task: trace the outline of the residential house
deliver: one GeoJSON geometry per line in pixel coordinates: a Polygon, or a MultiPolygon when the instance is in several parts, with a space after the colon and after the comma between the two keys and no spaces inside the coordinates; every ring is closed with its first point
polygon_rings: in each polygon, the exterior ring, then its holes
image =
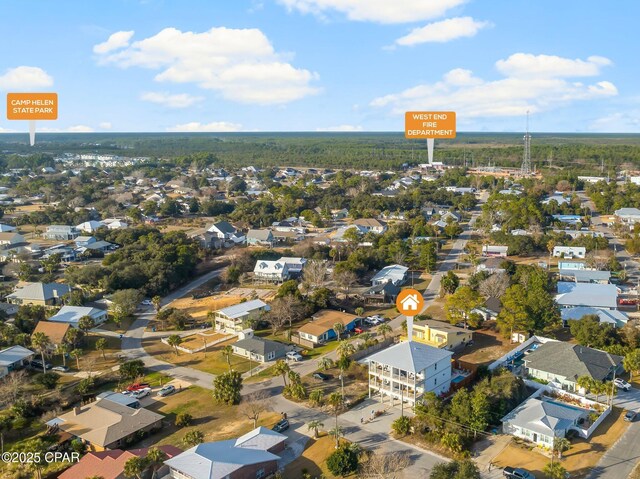
{"type": "Polygon", "coordinates": [[[558,262],[558,266],[559,270],[581,270],[588,269],[586,263],[583,261],[565,261],[561,260],[559,261],[558,262]]]}
{"type": "Polygon", "coordinates": [[[408,268],[401,265],[396,264],[383,267],[371,280],[373,286],[384,284],[390,282],[397,286],[401,285],[406,281],[407,277],[408,268]]]}
{"type": "Polygon", "coordinates": [[[555,300],[561,308],[584,306],[585,307],[596,307],[610,309],[617,309],[617,300],[618,292],[616,286],[611,284],[576,283],[572,282],[563,282],[561,281],[557,283],[557,294],[555,300]]]}
{"type": "Polygon", "coordinates": [[[541,203],[545,205],[549,205],[552,201],[556,202],[558,206],[560,206],[564,204],[569,204],[570,202],[570,198],[566,198],[561,194],[554,194],[543,200],[542,201],[541,203]]]}
{"type": "Polygon", "coordinates": [[[268,312],[271,308],[265,303],[259,299],[255,299],[224,308],[219,310],[214,313],[214,326],[216,330],[221,330],[233,332],[239,332],[245,329],[245,324],[250,321],[258,319],[264,312],[268,312]]]}
{"type": "Polygon", "coordinates": [[[244,235],[240,232],[232,225],[225,221],[221,221],[214,224],[207,229],[207,231],[215,234],[217,238],[221,241],[223,245],[236,244],[243,243],[245,239],[244,235]]]}
{"type": "Polygon", "coordinates": [[[498,245],[483,245],[482,250],[482,255],[485,256],[493,257],[506,258],[508,254],[508,246],[498,245]]]}
{"type": "Polygon", "coordinates": [[[559,341],[548,341],[524,356],[524,364],[526,373],[531,377],[559,384],[562,389],[572,392],[578,392],[580,389],[577,384],[579,378],[585,376],[600,381],[612,378],[614,374],[622,372],[622,365],[623,357],[588,347],[559,341]]]}
{"type": "Polygon", "coordinates": [[[414,321],[413,328],[413,340],[431,346],[451,350],[469,344],[472,340],[473,332],[467,329],[461,328],[442,321],[430,320],[414,321]]]}
{"type": "Polygon", "coordinates": [[[0,317],[4,317],[1,315],[3,314],[8,317],[10,317],[14,315],[18,312],[19,308],[19,306],[15,304],[5,303],[0,303],[0,317]]]}
{"type": "Polygon", "coordinates": [[[92,318],[96,326],[105,322],[108,318],[108,314],[106,310],[92,307],[80,306],[67,306],[65,305],[54,315],[47,319],[51,322],[67,324],[75,328],[78,328],[78,324],[80,319],[85,316],[88,316],[92,318]]]}
{"type": "Polygon", "coordinates": [[[274,236],[271,230],[267,229],[250,229],[246,235],[246,239],[247,245],[255,245],[273,247],[275,240],[274,236]]]}
{"type": "Polygon", "coordinates": [[[598,317],[601,324],[610,324],[617,328],[621,328],[628,322],[629,318],[625,313],[619,310],[615,310],[592,307],[574,307],[570,308],[562,308],[560,312],[564,327],[569,327],[569,320],[578,321],[588,315],[594,315],[598,317]]]}
{"type": "Polygon", "coordinates": [[[191,237],[191,238],[199,243],[202,248],[209,249],[216,249],[220,247],[221,243],[216,234],[211,232],[205,231],[205,232],[197,234],[191,237]]]}
{"type": "Polygon", "coordinates": [[[401,290],[400,287],[395,284],[391,281],[381,284],[375,285],[370,288],[363,294],[366,303],[384,304],[394,303],[401,290]]]}
{"type": "Polygon", "coordinates": [[[68,285],[60,283],[26,283],[25,285],[17,289],[12,293],[6,296],[7,302],[20,305],[24,305],[28,304],[33,305],[52,306],[61,305],[63,296],[70,292],[71,288],[68,285]]]}
{"type": "Polygon", "coordinates": [[[102,240],[91,242],[86,247],[81,247],[77,249],[78,253],[93,252],[97,252],[105,254],[118,248],[118,245],[102,240]]]}
{"type": "Polygon", "coordinates": [[[554,257],[567,258],[577,258],[584,259],[586,255],[586,248],[578,246],[554,246],[552,254],[554,257]]]}
{"type": "Polygon", "coordinates": [[[15,345],[0,351],[0,379],[11,372],[27,366],[35,354],[33,351],[18,345],[15,345]]]}
{"type": "Polygon", "coordinates": [[[24,236],[18,233],[14,232],[0,232],[0,248],[5,249],[10,249],[18,245],[26,243],[24,236]]]}
{"type": "Polygon", "coordinates": [[[11,232],[16,230],[16,227],[9,225],[0,223],[0,232],[11,232]]]}
{"type": "Polygon", "coordinates": [[[233,353],[239,356],[250,358],[258,363],[262,363],[274,361],[285,356],[287,352],[290,348],[285,344],[275,341],[260,338],[250,337],[238,341],[232,345],[233,353]]]}
{"type": "Polygon", "coordinates": [[[561,223],[576,226],[582,225],[581,215],[576,215],[566,214],[568,215],[560,214],[555,214],[557,215],[552,215],[553,219],[561,223]]]}
{"type": "Polygon", "coordinates": [[[559,269],[559,275],[562,280],[571,281],[578,283],[588,283],[609,284],[611,276],[611,271],[590,270],[582,269],[559,269]]]}
{"type": "Polygon", "coordinates": [[[100,221],[91,220],[91,221],[84,222],[76,226],[76,229],[83,232],[89,233],[93,233],[100,228],[106,226],[100,221]]]}
{"type": "Polygon", "coordinates": [[[143,408],[136,409],[105,399],[98,399],[94,402],[75,407],[70,411],[47,422],[47,425],[82,441],[90,451],[100,451],[108,449],[116,449],[127,446],[143,433],[151,433],[158,430],[162,427],[163,416],[143,408]]]}
{"type": "Polygon", "coordinates": [[[562,438],[566,436],[569,430],[574,429],[578,430],[580,425],[588,416],[590,410],[577,407],[545,397],[530,397],[509,413],[502,418],[503,432],[524,439],[544,448],[553,448],[554,438],[562,438]]]}
{"type": "Polygon", "coordinates": [[[77,237],[76,237],[74,241],[76,245],[76,247],[86,247],[91,244],[96,242],[98,240],[93,236],[82,235],[77,237]]]}
{"type": "Polygon", "coordinates": [[[272,231],[274,243],[281,244],[293,244],[301,241],[305,239],[305,234],[295,231],[272,231]]]}
{"type": "Polygon", "coordinates": [[[355,220],[353,224],[362,228],[367,232],[372,232],[378,234],[382,234],[387,230],[387,226],[385,222],[379,220],[374,218],[364,218],[355,220]]]}
{"type": "Polygon", "coordinates": [[[622,208],[615,211],[614,214],[619,221],[626,224],[633,225],[636,223],[640,222],[640,209],[636,208],[622,208]]]}
{"type": "Polygon", "coordinates": [[[350,332],[357,326],[361,324],[362,318],[355,315],[334,310],[325,309],[319,311],[312,316],[312,320],[299,328],[298,333],[299,337],[315,344],[321,344],[331,340],[337,338],[336,332],[333,328],[336,323],[341,323],[344,327],[344,332],[350,332]]]}
{"type": "Polygon", "coordinates": [[[128,223],[127,223],[123,220],[119,218],[107,218],[103,220],[102,221],[102,222],[108,229],[113,230],[124,229],[128,228],[128,223]]]}
{"type": "Polygon", "coordinates": [[[287,436],[263,427],[259,427],[236,439],[202,443],[166,461],[165,465],[169,467],[169,478],[174,479],[259,479],[270,477],[278,471],[279,454],[284,452],[287,436]]]}
{"type": "Polygon", "coordinates": [[[376,395],[406,401],[413,407],[428,392],[434,392],[437,396],[446,393],[450,388],[452,367],[451,360],[453,353],[447,350],[434,347],[414,341],[404,341],[373,354],[368,358],[369,372],[369,397],[376,395]]]}
{"type": "Polygon", "coordinates": [[[278,261],[286,264],[288,273],[290,278],[299,276],[302,274],[304,267],[307,262],[306,258],[296,257],[281,257],[278,261]]]}
{"type": "Polygon", "coordinates": [[[47,230],[43,234],[44,238],[52,240],[73,240],[80,235],[80,231],[74,226],[64,225],[51,225],[47,227],[47,230]]]}
{"type": "Polygon", "coordinates": [[[95,396],[99,399],[107,399],[113,402],[132,408],[136,409],[141,407],[140,402],[134,397],[117,392],[111,391],[105,391],[95,396]]]}
{"type": "Polygon", "coordinates": [[[254,280],[259,281],[280,283],[289,279],[290,277],[288,264],[280,260],[258,260],[254,268],[254,280]]]}
{"type": "MultiPolygon", "coordinates": [[[[77,479],[91,477],[100,477],[104,479],[128,479],[124,472],[124,468],[127,461],[135,457],[144,458],[148,454],[149,448],[144,448],[140,449],[134,449],[126,451],[119,449],[97,452],[90,452],[86,454],[76,463],[61,473],[57,479],[77,479]]],[[[170,459],[180,454],[183,450],[171,445],[155,446],[163,452],[170,459]]],[[[168,471],[168,467],[164,466],[156,471],[156,478],[165,477],[168,471]]]]}
{"type": "Polygon", "coordinates": [[[50,340],[51,344],[50,349],[53,350],[59,345],[63,343],[68,332],[71,326],[69,324],[52,322],[43,320],[37,322],[37,324],[32,334],[32,336],[37,333],[44,333],[50,340]]]}
{"type": "Polygon", "coordinates": [[[501,266],[504,261],[504,257],[500,256],[498,257],[490,257],[481,263],[476,266],[476,272],[484,271],[491,274],[498,273],[504,273],[505,269],[501,266]]]}

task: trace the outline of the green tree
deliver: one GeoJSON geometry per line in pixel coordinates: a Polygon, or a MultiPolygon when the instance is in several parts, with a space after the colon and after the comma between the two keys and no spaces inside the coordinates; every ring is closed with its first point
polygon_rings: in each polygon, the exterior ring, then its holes
{"type": "Polygon", "coordinates": [[[601,324],[598,315],[585,315],[579,320],[570,321],[570,331],[574,337],[581,345],[598,349],[603,349],[609,346],[621,343],[615,328],[610,324],[601,324]]]}
{"type": "Polygon", "coordinates": [[[467,286],[462,286],[447,298],[445,305],[446,314],[447,318],[451,324],[456,324],[462,321],[465,326],[478,327],[483,317],[471,311],[481,306],[484,301],[478,292],[467,286]]]}
{"type": "Polygon", "coordinates": [[[535,326],[533,319],[528,314],[524,300],[526,293],[522,285],[517,284],[508,288],[502,299],[503,308],[498,315],[496,319],[497,324],[504,336],[512,337],[514,331],[529,331],[535,326]]]}
{"type": "Polygon", "coordinates": [[[240,403],[241,397],[241,391],[243,386],[242,381],[242,377],[240,373],[236,371],[230,371],[215,377],[213,381],[214,386],[213,397],[216,402],[229,405],[236,405],[240,403]]]}
{"type": "Polygon", "coordinates": [[[231,357],[233,353],[233,349],[231,345],[227,345],[222,348],[221,352],[225,358],[228,365],[229,371],[233,370],[232,369],[231,361],[231,357]]]}
{"type": "Polygon", "coordinates": [[[567,472],[565,468],[558,462],[550,462],[545,465],[543,470],[544,474],[550,479],[565,479],[567,472]]]}
{"type": "Polygon", "coordinates": [[[275,365],[274,366],[274,374],[276,375],[280,375],[283,377],[283,381],[285,388],[287,385],[287,378],[288,374],[291,370],[289,365],[285,361],[280,359],[281,360],[277,360],[275,365]]]}
{"type": "Polygon", "coordinates": [[[342,477],[347,476],[356,471],[358,468],[359,461],[357,452],[347,446],[339,448],[327,457],[327,467],[334,476],[340,476],[342,477]]]}
{"type": "Polygon", "coordinates": [[[377,332],[383,336],[383,339],[386,339],[387,334],[393,333],[392,332],[392,328],[386,323],[384,323],[377,327],[377,332]]]}
{"type": "MultiPolygon", "coordinates": [[[[327,399],[327,403],[330,407],[334,415],[335,419],[335,430],[337,431],[339,430],[338,419],[339,414],[343,411],[344,405],[343,395],[337,392],[332,392],[327,399]]],[[[339,446],[339,437],[336,437],[336,450],[339,446]]]]}
{"type": "Polygon", "coordinates": [[[124,473],[125,477],[130,478],[141,479],[142,474],[147,467],[147,463],[144,458],[134,456],[127,460],[124,465],[124,473]]]}
{"type": "Polygon", "coordinates": [[[570,449],[571,445],[570,441],[563,437],[554,437],[553,442],[553,452],[557,455],[559,459],[562,459],[562,454],[570,449]]]}
{"type": "Polygon", "coordinates": [[[318,406],[322,406],[324,398],[324,393],[321,389],[317,389],[312,391],[309,395],[309,399],[312,405],[317,407],[318,406]]]}
{"type": "Polygon", "coordinates": [[[119,366],[119,373],[123,380],[133,380],[144,375],[145,370],[143,361],[139,359],[125,362],[119,366]]]}
{"type": "Polygon", "coordinates": [[[103,361],[106,361],[105,350],[107,347],[107,342],[106,338],[100,338],[96,341],[95,346],[96,350],[100,351],[102,355],[103,359],[103,361]]]}
{"type": "Polygon", "coordinates": [[[483,432],[488,427],[491,413],[489,399],[485,393],[479,389],[475,389],[471,397],[471,414],[469,418],[468,424],[474,431],[474,438],[477,437],[477,432],[483,432]]]}
{"type": "Polygon", "coordinates": [[[92,317],[85,315],[80,318],[78,322],[78,328],[84,332],[85,334],[96,325],[92,317]]]}
{"type": "Polygon", "coordinates": [[[625,369],[630,375],[630,382],[633,378],[633,374],[640,370],[640,349],[633,349],[635,350],[628,352],[624,358],[623,365],[625,369]]]}
{"type": "Polygon", "coordinates": [[[78,348],[75,349],[74,349],[70,352],[70,356],[76,359],[77,370],[79,371],[80,369],[79,361],[80,357],[82,357],[83,354],[83,350],[78,348]]]}
{"type": "Polygon", "coordinates": [[[56,346],[56,351],[61,357],[63,362],[63,366],[67,367],[66,366],[66,356],[71,350],[71,346],[67,343],[64,342],[57,345],[56,346]]]}
{"type": "Polygon", "coordinates": [[[155,310],[156,314],[160,311],[162,303],[162,297],[158,295],[155,295],[151,300],[155,310]]]}
{"type": "Polygon", "coordinates": [[[167,343],[173,348],[176,355],[177,357],[179,354],[178,346],[182,343],[182,339],[179,335],[175,334],[171,335],[167,338],[167,343]]]}
{"type": "Polygon", "coordinates": [[[147,468],[150,468],[152,472],[151,479],[155,479],[158,470],[162,467],[164,462],[167,458],[167,454],[160,449],[156,447],[151,447],[148,451],[145,459],[147,464],[147,468]]]}
{"type": "Polygon", "coordinates": [[[318,362],[318,365],[320,369],[325,370],[331,369],[334,365],[334,363],[332,359],[328,357],[324,356],[324,357],[320,358],[318,362]]]}
{"type": "Polygon", "coordinates": [[[345,329],[345,328],[344,324],[340,322],[336,322],[333,326],[333,329],[336,334],[338,340],[340,340],[345,329]]]}
{"type": "Polygon", "coordinates": [[[196,446],[204,441],[204,435],[202,431],[198,430],[189,430],[182,439],[182,443],[185,447],[190,448],[196,446]]]}
{"type": "Polygon", "coordinates": [[[480,479],[481,477],[480,472],[476,464],[471,459],[465,459],[461,461],[456,460],[445,463],[439,463],[434,466],[429,476],[429,479],[480,479]]]}
{"type": "Polygon", "coordinates": [[[318,439],[318,432],[320,428],[324,427],[324,424],[319,420],[313,420],[306,424],[309,431],[313,430],[314,432],[314,438],[318,439]]]}
{"type": "Polygon", "coordinates": [[[451,294],[455,292],[458,287],[460,283],[459,277],[452,271],[448,271],[441,279],[441,287],[442,291],[446,294],[451,294]]]}
{"type": "Polygon", "coordinates": [[[191,414],[182,412],[176,415],[175,424],[178,427],[186,427],[190,425],[193,421],[193,418],[191,414]]]}
{"type": "Polygon", "coordinates": [[[399,436],[405,436],[410,433],[411,427],[411,419],[406,416],[402,416],[393,421],[392,425],[392,429],[395,434],[399,436]]]}
{"type": "Polygon", "coordinates": [[[110,311],[115,322],[118,326],[126,318],[131,317],[135,313],[136,309],[142,298],[142,295],[140,291],[136,289],[122,289],[112,294],[111,299],[112,303],[110,306],[110,311]]]}
{"type": "Polygon", "coordinates": [[[37,332],[32,335],[31,342],[32,347],[41,354],[42,365],[43,369],[43,373],[46,373],[46,365],[45,354],[51,346],[51,341],[49,337],[45,333],[41,332],[37,332]]]}

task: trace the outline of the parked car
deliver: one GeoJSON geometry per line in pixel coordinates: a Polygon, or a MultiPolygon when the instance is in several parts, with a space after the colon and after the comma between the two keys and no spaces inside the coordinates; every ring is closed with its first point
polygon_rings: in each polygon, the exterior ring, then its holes
{"type": "MultiPolygon", "coordinates": [[[[39,360],[32,360],[29,364],[31,368],[43,370],[43,363],[39,360]]],[[[52,364],[49,363],[45,363],[45,369],[48,370],[52,368],[52,364]]]]}
{"type": "Polygon", "coordinates": [[[132,397],[136,399],[140,399],[150,395],[151,391],[151,390],[150,386],[146,388],[140,389],[131,393],[131,397],[132,397]]]}
{"type": "Polygon", "coordinates": [[[52,371],[61,372],[67,372],[69,371],[69,367],[65,366],[56,366],[52,368],[52,371]]]}
{"type": "Polygon", "coordinates": [[[353,328],[355,329],[353,330],[355,334],[360,334],[364,332],[364,329],[360,327],[355,327],[357,328],[353,328]]]}
{"type": "Polygon", "coordinates": [[[149,306],[153,305],[152,301],[148,299],[146,299],[141,302],[142,305],[149,306]]]}
{"type": "Polygon", "coordinates": [[[614,381],[614,385],[619,389],[621,389],[625,391],[629,391],[632,387],[630,383],[627,382],[620,378],[616,378],[614,381]]]}
{"type": "Polygon", "coordinates": [[[633,422],[635,419],[637,415],[638,414],[634,411],[629,410],[629,411],[626,412],[624,416],[624,420],[628,422],[633,422]]]}
{"type": "Polygon", "coordinates": [[[521,468],[505,467],[503,470],[503,475],[508,478],[513,479],[535,479],[535,476],[530,472],[526,470],[521,468]]]}
{"type": "Polygon", "coordinates": [[[280,433],[288,429],[289,427],[289,421],[286,419],[282,419],[271,429],[274,431],[280,433]]]}
{"type": "Polygon", "coordinates": [[[313,374],[313,378],[323,381],[330,379],[330,376],[326,374],[319,372],[317,372],[313,374]]]}
{"type": "Polygon", "coordinates": [[[126,390],[130,392],[134,392],[141,389],[150,388],[150,384],[146,383],[133,383],[126,388],[126,390]]]}
{"type": "Polygon", "coordinates": [[[160,389],[157,394],[158,396],[163,397],[172,394],[176,390],[175,386],[171,385],[166,385],[160,389]]]}
{"type": "Polygon", "coordinates": [[[370,325],[376,325],[381,324],[385,322],[385,318],[383,316],[379,315],[372,315],[364,319],[364,323],[370,325]]]}
{"type": "Polygon", "coordinates": [[[286,358],[290,360],[297,361],[302,361],[303,358],[298,352],[292,351],[286,353],[286,358]]]}

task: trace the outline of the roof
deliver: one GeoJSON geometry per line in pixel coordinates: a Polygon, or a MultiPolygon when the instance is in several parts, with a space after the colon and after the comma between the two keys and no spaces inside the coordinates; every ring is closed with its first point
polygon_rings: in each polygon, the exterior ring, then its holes
{"type": "Polygon", "coordinates": [[[512,425],[517,426],[542,434],[550,436],[555,436],[555,431],[565,431],[571,426],[581,417],[585,416],[588,411],[584,410],[555,401],[542,400],[536,397],[528,399],[502,418],[502,422],[507,422],[512,425]]]}
{"type": "Polygon", "coordinates": [[[284,351],[288,348],[283,344],[276,341],[268,340],[260,338],[247,338],[238,341],[232,345],[233,347],[245,350],[263,356],[265,356],[272,352],[284,351]]]}
{"type": "Polygon", "coordinates": [[[8,295],[7,298],[12,298],[32,300],[46,300],[54,298],[60,298],[71,291],[70,286],[60,283],[28,283],[23,287],[8,295]]]}
{"type": "MultiPolygon", "coordinates": [[[[119,449],[96,452],[90,452],[83,456],[79,462],[67,469],[58,476],[59,479],[76,479],[88,477],[96,475],[106,479],[121,479],[124,470],[124,466],[127,461],[133,457],[145,457],[150,448],[144,448],[125,451],[119,449]]],[[[171,445],[155,446],[162,451],[170,458],[180,454],[183,450],[171,445]]]]}
{"type": "Polygon", "coordinates": [[[403,280],[409,268],[401,265],[395,264],[394,265],[390,265],[383,268],[372,278],[371,282],[386,282],[391,281],[395,283],[403,280]]]}
{"type": "Polygon", "coordinates": [[[0,241],[9,241],[16,237],[21,237],[23,236],[16,232],[0,232],[0,241]]]}
{"type": "Polygon", "coordinates": [[[493,312],[497,313],[501,312],[502,308],[502,304],[499,298],[493,297],[488,297],[486,301],[485,302],[485,307],[493,312]]]}
{"type": "Polygon", "coordinates": [[[105,311],[97,308],[81,306],[63,306],[55,315],[49,318],[48,321],[62,323],[78,323],[83,316],[89,316],[95,319],[105,315],[105,311]]]}
{"type": "Polygon", "coordinates": [[[640,209],[636,208],[620,208],[613,213],[617,216],[639,216],[640,218],[640,209]]]}
{"type": "Polygon", "coordinates": [[[334,310],[325,309],[319,311],[312,316],[313,320],[302,326],[298,331],[316,336],[319,336],[327,331],[332,329],[335,324],[339,322],[345,326],[346,326],[356,320],[359,316],[334,310]]]}
{"type": "Polygon", "coordinates": [[[288,269],[288,264],[280,260],[258,260],[254,268],[254,273],[259,273],[265,275],[284,275],[288,269]]]}
{"type": "Polygon", "coordinates": [[[381,364],[388,365],[410,372],[417,373],[444,359],[450,359],[454,353],[449,351],[413,341],[405,341],[392,346],[369,356],[368,360],[377,362],[381,364]]]}
{"type": "Polygon", "coordinates": [[[270,239],[273,235],[270,229],[250,229],[247,234],[247,238],[250,238],[262,241],[269,241],[270,239]]]}
{"type": "Polygon", "coordinates": [[[140,404],[138,400],[130,396],[124,395],[124,394],[112,391],[105,391],[97,395],[97,398],[102,399],[106,399],[113,402],[129,407],[139,406],[140,404]]]}
{"type": "Polygon", "coordinates": [[[437,331],[445,332],[451,334],[471,334],[473,331],[466,329],[462,328],[443,321],[433,320],[422,320],[418,321],[414,321],[414,326],[425,326],[432,330],[437,331]]]}
{"type": "Polygon", "coordinates": [[[287,264],[288,265],[293,265],[304,266],[307,262],[308,261],[304,258],[300,257],[280,257],[279,261],[287,264]]]}
{"type": "Polygon", "coordinates": [[[13,226],[4,224],[0,224],[0,231],[3,232],[7,232],[14,231],[16,228],[13,226]]]}
{"type": "Polygon", "coordinates": [[[609,375],[610,371],[618,366],[624,358],[600,350],[559,341],[548,341],[524,357],[526,368],[534,369],[562,376],[575,382],[580,376],[589,376],[599,381],[603,380],[609,375]]]}
{"type": "Polygon", "coordinates": [[[606,281],[608,282],[611,276],[611,272],[609,271],[590,270],[566,269],[560,269],[559,272],[561,276],[568,276],[573,277],[576,281],[580,282],[599,281],[606,281]]]}
{"type": "Polygon", "coordinates": [[[629,318],[624,312],[617,310],[612,310],[600,308],[586,307],[576,307],[572,308],[563,308],[561,311],[561,316],[562,320],[579,320],[588,315],[598,315],[600,323],[607,323],[619,328],[624,326],[628,322],[629,318]]]}
{"type": "Polygon", "coordinates": [[[572,282],[557,282],[557,289],[556,302],[561,306],[588,306],[592,307],[617,308],[617,289],[615,285],[609,284],[576,283],[572,282]]]}
{"type": "Polygon", "coordinates": [[[255,299],[224,308],[218,311],[218,313],[226,316],[233,319],[239,318],[244,316],[248,314],[253,311],[266,307],[267,312],[270,309],[268,305],[259,299],[255,299]]]}
{"type": "Polygon", "coordinates": [[[280,457],[266,450],[284,441],[288,438],[274,431],[260,427],[235,440],[230,440],[204,443],[200,444],[165,462],[167,466],[193,479],[222,479],[245,466],[271,461],[278,461],[280,457]]]}
{"type": "Polygon", "coordinates": [[[35,354],[35,353],[24,347],[17,345],[1,350],[0,353],[0,366],[8,366],[25,359],[35,354]]]}
{"type": "Polygon", "coordinates": [[[62,343],[66,334],[71,326],[69,324],[52,322],[41,320],[37,324],[32,334],[40,332],[45,334],[50,340],[52,344],[56,345],[62,343]]]}
{"type": "Polygon", "coordinates": [[[57,424],[61,430],[98,446],[105,447],[144,428],[148,427],[162,420],[164,416],[142,408],[134,409],[106,399],[99,399],[94,402],[83,406],[77,407],[47,423],[57,424]]]}
{"type": "Polygon", "coordinates": [[[208,231],[212,231],[217,230],[223,233],[228,234],[232,234],[236,232],[237,231],[235,227],[229,223],[225,221],[221,221],[216,223],[214,223],[210,228],[209,226],[208,231]]]}
{"type": "Polygon", "coordinates": [[[400,287],[392,282],[387,282],[383,283],[380,283],[369,288],[366,292],[366,294],[380,294],[385,291],[389,295],[397,295],[400,291],[400,287]]]}
{"type": "Polygon", "coordinates": [[[77,230],[88,231],[92,231],[99,228],[104,226],[103,222],[92,220],[90,221],[84,222],[76,226],[77,230]]]}
{"type": "Polygon", "coordinates": [[[362,218],[354,221],[354,225],[362,226],[370,228],[378,228],[386,226],[387,225],[383,222],[374,218],[362,218]]]}

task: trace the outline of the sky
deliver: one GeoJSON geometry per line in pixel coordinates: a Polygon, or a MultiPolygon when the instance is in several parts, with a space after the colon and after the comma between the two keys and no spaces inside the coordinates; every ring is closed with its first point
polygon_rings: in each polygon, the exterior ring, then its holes
{"type": "MultiPolygon", "coordinates": [[[[0,95],[5,98],[7,92],[58,92],[59,120],[38,122],[38,131],[154,132],[243,131],[404,131],[404,111],[456,111],[458,131],[516,132],[525,130],[527,110],[531,132],[640,132],[640,64],[638,60],[640,1],[620,0],[610,7],[600,1],[512,0],[249,0],[0,0],[0,95]]],[[[1,115],[0,132],[26,131],[26,121],[10,121],[1,115]]]]}

